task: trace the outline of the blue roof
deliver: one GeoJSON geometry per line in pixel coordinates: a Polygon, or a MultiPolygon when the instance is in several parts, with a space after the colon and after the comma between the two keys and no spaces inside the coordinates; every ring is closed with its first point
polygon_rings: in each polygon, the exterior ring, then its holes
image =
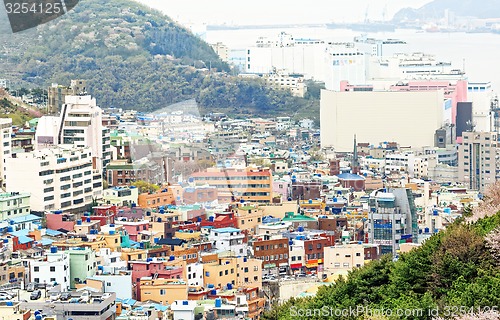
{"type": "Polygon", "coordinates": [[[31,238],[26,236],[21,235],[23,236],[18,236],[18,240],[20,244],[24,244],[35,241],[31,238]]]}
{"type": "Polygon", "coordinates": [[[46,235],[51,236],[58,236],[64,234],[61,232],[56,230],[50,229],[46,229],[46,235]]]}
{"type": "Polygon", "coordinates": [[[35,215],[31,214],[28,215],[19,217],[17,217],[11,218],[10,221],[14,221],[14,223],[21,223],[31,221],[40,221],[41,219],[42,218],[35,215]]]}
{"type": "Polygon", "coordinates": [[[225,227],[227,228],[223,228],[213,229],[214,232],[223,233],[240,232],[240,229],[235,228],[231,227],[225,227]]]}
{"type": "Polygon", "coordinates": [[[365,180],[365,178],[356,174],[348,173],[343,173],[336,176],[340,179],[347,180],[365,180]]]}
{"type": "Polygon", "coordinates": [[[132,306],[137,302],[137,301],[131,298],[129,299],[120,299],[118,298],[115,300],[123,302],[122,303],[122,304],[126,304],[132,306]]]}
{"type": "Polygon", "coordinates": [[[20,237],[23,236],[27,236],[29,234],[29,230],[27,229],[23,229],[21,230],[9,232],[8,233],[14,236],[20,237]]]}
{"type": "Polygon", "coordinates": [[[46,246],[50,245],[54,242],[55,242],[54,240],[46,238],[42,238],[41,240],[42,246],[46,246]]]}

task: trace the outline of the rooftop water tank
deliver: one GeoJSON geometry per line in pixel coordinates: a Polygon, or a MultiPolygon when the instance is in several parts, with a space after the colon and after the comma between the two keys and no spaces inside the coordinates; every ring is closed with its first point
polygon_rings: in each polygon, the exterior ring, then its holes
{"type": "Polygon", "coordinates": [[[230,290],[232,290],[232,284],[230,283],[227,284],[227,289],[230,290]]]}
{"type": "Polygon", "coordinates": [[[171,255],[169,258],[169,261],[171,261],[175,260],[175,256],[171,255]]]}
{"type": "Polygon", "coordinates": [[[217,308],[221,308],[222,306],[222,299],[220,298],[216,298],[215,301],[215,307],[217,308]]]}
{"type": "Polygon", "coordinates": [[[109,233],[109,235],[114,235],[115,234],[115,230],[110,230],[109,233]]]}
{"type": "Polygon", "coordinates": [[[298,228],[298,232],[303,232],[304,230],[303,226],[299,226],[298,228]]]}
{"type": "Polygon", "coordinates": [[[91,221],[90,217],[87,217],[86,222],[88,223],[92,222],[91,221]]]}
{"type": "Polygon", "coordinates": [[[77,220],[77,225],[82,225],[82,220],[80,219],[77,220]]]}
{"type": "Polygon", "coordinates": [[[50,249],[50,252],[53,253],[57,253],[58,250],[56,246],[52,246],[50,249]]]}

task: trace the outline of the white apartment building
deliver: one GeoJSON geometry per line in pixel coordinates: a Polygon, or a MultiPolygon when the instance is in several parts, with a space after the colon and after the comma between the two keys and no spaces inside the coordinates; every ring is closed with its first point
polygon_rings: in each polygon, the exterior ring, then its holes
{"type": "Polygon", "coordinates": [[[188,286],[192,286],[196,287],[200,286],[202,287],[204,286],[203,269],[203,264],[201,263],[190,263],[192,264],[187,264],[186,269],[187,278],[188,286]]]}
{"type": "Polygon", "coordinates": [[[408,174],[412,178],[423,178],[428,176],[428,163],[425,158],[419,157],[411,152],[407,152],[403,153],[397,153],[387,154],[385,160],[385,173],[388,174],[392,172],[404,173],[408,174]]]}
{"type": "Polygon", "coordinates": [[[468,188],[472,190],[484,191],[489,185],[496,182],[496,172],[497,168],[496,161],[498,142],[497,144],[498,134],[495,132],[464,132],[462,142],[459,146],[458,155],[459,155],[458,168],[459,181],[465,183],[468,188]]]}
{"type": "Polygon", "coordinates": [[[50,116],[42,117],[37,127],[36,141],[38,149],[55,145],[73,145],[77,147],[90,147],[92,152],[92,158],[95,158],[97,169],[102,170],[105,165],[111,160],[110,131],[102,125],[102,119],[103,113],[101,108],[96,105],[96,100],[89,95],[69,95],[65,97],[65,103],[62,107],[61,114],[57,117],[50,116]]]}
{"type": "Polygon", "coordinates": [[[6,169],[5,164],[5,159],[11,157],[11,147],[12,125],[12,119],[8,118],[2,119],[0,121],[0,178],[1,182],[0,187],[5,188],[5,173],[6,169]]]}
{"type": "Polygon", "coordinates": [[[122,299],[132,299],[132,291],[133,285],[132,281],[131,272],[123,272],[120,274],[115,274],[103,273],[99,274],[99,272],[94,276],[87,278],[87,280],[93,280],[100,281],[102,284],[104,292],[112,292],[116,293],[117,298],[122,299]]]}
{"type": "Polygon", "coordinates": [[[304,241],[302,240],[298,240],[294,239],[292,244],[289,244],[289,265],[292,270],[296,269],[300,269],[305,266],[306,262],[305,254],[304,241]]]}
{"type": "Polygon", "coordinates": [[[327,45],[324,41],[315,39],[296,39],[292,35],[282,32],[274,39],[270,39],[263,37],[259,38],[254,46],[247,48],[246,56],[245,73],[264,74],[269,74],[276,70],[284,70],[288,73],[293,74],[303,74],[306,79],[312,79],[318,81],[325,81],[325,49],[327,45]]]}
{"type": "Polygon", "coordinates": [[[112,205],[125,206],[131,205],[133,203],[138,203],[138,188],[131,186],[133,187],[114,187],[103,190],[103,203],[112,205]]]}
{"type": "Polygon", "coordinates": [[[9,192],[11,193],[0,193],[0,221],[28,215],[30,214],[30,193],[9,192]]]}
{"type": "Polygon", "coordinates": [[[67,253],[63,251],[57,251],[58,248],[52,247],[51,252],[46,254],[46,260],[34,260],[29,262],[30,272],[30,281],[43,284],[43,283],[50,284],[55,282],[61,285],[62,291],[67,291],[70,286],[70,268],[69,257],[67,253]]]}
{"type": "Polygon", "coordinates": [[[350,271],[354,268],[358,268],[364,266],[364,248],[363,244],[347,244],[343,245],[339,245],[327,247],[324,248],[324,267],[325,271],[334,273],[341,271],[350,271]]]}
{"type": "Polygon", "coordinates": [[[242,234],[240,229],[230,227],[225,228],[211,229],[207,239],[212,242],[214,247],[218,250],[225,251],[229,251],[233,252],[237,256],[247,256],[248,250],[247,244],[243,242],[244,234],[242,234]]]}
{"type": "Polygon", "coordinates": [[[299,97],[303,97],[307,91],[307,87],[305,84],[305,77],[301,74],[289,74],[285,72],[281,71],[277,71],[270,74],[264,74],[263,77],[267,85],[275,89],[288,90],[290,91],[292,95],[299,97]]]}
{"type": "Polygon", "coordinates": [[[496,97],[494,93],[490,82],[480,83],[476,83],[468,82],[468,90],[467,94],[468,100],[472,102],[472,119],[475,127],[474,128],[475,131],[479,131],[488,132],[495,131],[494,126],[494,115],[491,109],[492,103],[496,97]]]}
{"type": "Polygon", "coordinates": [[[325,76],[324,81],[326,90],[340,91],[340,81],[347,81],[351,84],[356,85],[361,85],[366,83],[366,62],[364,53],[355,47],[353,43],[332,43],[327,46],[325,59],[326,63],[325,68],[325,76]]]}
{"type": "Polygon", "coordinates": [[[92,199],[99,199],[102,194],[102,172],[93,166],[91,149],[88,147],[80,148],[72,146],[62,146],[37,150],[32,152],[16,154],[16,158],[6,159],[7,174],[6,179],[8,192],[25,192],[31,194],[31,210],[39,212],[50,210],[80,210],[92,203],[92,199]]]}

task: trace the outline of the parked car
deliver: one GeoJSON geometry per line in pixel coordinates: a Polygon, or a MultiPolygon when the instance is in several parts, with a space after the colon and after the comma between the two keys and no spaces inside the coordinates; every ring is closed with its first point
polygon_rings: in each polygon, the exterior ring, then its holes
{"type": "Polygon", "coordinates": [[[304,273],[298,273],[300,274],[296,274],[297,279],[298,278],[302,278],[308,276],[304,273]]]}
{"type": "Polygon", "coordinates": [[[33,292],[36,288],[36,283],[32,282],[33,283],[29,283],[27,286],[26,290],[29,292],[33,292]]]}
{"type": "Polygon", "coordinates": [[[62,294],[61,292],[60,300],[65,301],[69,300],[71,297],[71,293],[69,292],[63,292],[62,294]]]}
{"type": "Polygon", "coordinates": [[[0,296],[5,297],[9,298],[7,299],[11,299],[16,295],[11,292],[4,291],[0,291],[0,296]]]}
{"type": "Polygon", "coordinates": [[[56,292],[52,292],[49,297],[50,301],[55,301],[59,300],[60,296],[61,296],[60,293],[56,292]]]}
{"type": "Polygon", "coordinates": [[[90,299],[90,295],[88,291],[84,291],[81,295],[79,301],[82,303],[88,303],[90,299]]]}
{"type": "Polygon", "coordinates": [[[39,290],[37,289],[32,292],[30,296],[30,300],[39,300],[37,299],[41,298],[41,290],[39,290]]]}

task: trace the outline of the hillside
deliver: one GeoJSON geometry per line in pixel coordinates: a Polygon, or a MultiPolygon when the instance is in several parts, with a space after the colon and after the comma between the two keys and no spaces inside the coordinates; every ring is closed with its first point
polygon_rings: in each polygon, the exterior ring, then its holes
{"type": "Polygon", "coordinates": [[[220,60],[210,46],[183,28],[173,22],[165,15],[130,0],[82,0],[74,10],[60,18],[34,29],[15,34],[4,31],[10,30],[5,17],[0,16],[0,42],[5,46],[0,55],[0,70],[5,72],[14,82],[18,76],[22,78],[21,86],[46,86],[54,82],[67,85],[71,79],[87,79],[91,93],[96,96],[100,105],[150,110],[192,97],[203,78],[203,74],[198,71],[207,64],[218,70],[228,70],[228,66],[220,60]]]}
{"type": "Polygon", "coordinates": [[[229,66],[221,61],[209,45],[161,13],[129,0],[82,0],[74,9],[64,16],[37,28],[14,34],[10,31],[4,11],[0,8],[0,49],[0,78],[7,78],[18,87],[46,87],[52,83],[69,84],[71,79],[87,79],[89,91],[102,107],[116,107],[149,112],[160,109],[177,102],[195,98],[203,112],[219,111],[234,115],[249,115],[302,114],[302,108],[309,115],[319,116],[319,100],[315,98],[306,100],[292,97],[289,93],[267,89],[262,82],[242,80],[229,75],[229,66]],[[211,73],[207,69],[208,65],[212,67],[211,73]]]}
{"type": "Polygon", "coordinates": [[[42,114],[41,112],[36,110],[28,105],[11,96],[4,90],[0,88],[0,118],[11,118],[14,126],[22,126],[28,121],[36,117],[40,117],[42,114]]]}
{"type": "MultiPolygon", "coordinates": [[[[348,278],[339,280],[333,285],[321,287],[315,297],[291,300],[265,314],[263,319],[421,319],[433,319],[439,316],[449,319],[500,319],[500,313],[490,314],[482,312],[500,304],[500,213],[492,212],[473,223],[461,220],[430,238],[419,248],[402,255],[396,262],[389,255],[351,272],[348,278]],[[358,312],[339,314],[343,310],[361,310],[358,312]],[[446,317],[452,315],[458,315],[463,312],[467,317],[446,317]],[[371,313],[381,315],[377,317],[366,317],[371,313]],[[391,312],[395,313],[391,316],[386,316],[391,312]]],[[[478,209],[476,214],[484,216],[484,208],[492,208],[490,201],[486,201],[485,207],[478,209]]],[[[493,198],[497,208],[500,202],[500,198],[493,198]]],[[[496,195],[500,189],[500,183],[496,188],[496,195]]]]}
{"type": "Polygon", "coordinates": [[[438,19],[444,17],[444,13],[446,9],[450,10],[457,16],[469,16],[479,18],[500,18],[500,2],[497,0],[463,0],[459,1],[451,0],[435,0],[417,9],[407,8],[402,9],[394,15],[393,22],[397,23],[403,20],[414,20],[418,19],[421,21],[425,21],[429,19],[438,19]]]}

